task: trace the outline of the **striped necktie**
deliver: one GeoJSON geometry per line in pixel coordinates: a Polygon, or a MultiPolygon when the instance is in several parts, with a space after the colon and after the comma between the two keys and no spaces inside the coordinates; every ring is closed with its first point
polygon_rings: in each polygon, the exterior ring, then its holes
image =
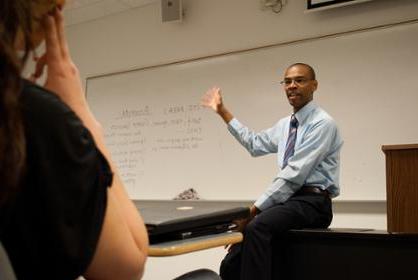
{"type": "Polygon", "coordinates": [[[288,159],[294,154],[294,148],[296,140],[298,124],[298,120],[296,118],[293,113],[290,120],[289,131],[288,139],[287,140],[285,152],[283,160],[282,169],[286,167],[288,163],[288,159]]]}

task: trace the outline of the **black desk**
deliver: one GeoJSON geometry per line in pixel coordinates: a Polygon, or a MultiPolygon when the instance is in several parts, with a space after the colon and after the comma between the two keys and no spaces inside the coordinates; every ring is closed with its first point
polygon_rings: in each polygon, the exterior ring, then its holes
{"type": "Polygon", "coordinates": [[[370,280],[375,279],[379,280],[390,279],[418,279],[418,235],[408,234],[391,234],[385,231],[377,231],[369,229],[329,229],[327,230],[293,230],[282,236],[286,241],[282,248],[275,244],[278,253],[273,258],[274,275],[281,275],[273,279],[300,280],[306,279],[313,280],[350,280],[354,279],[358,280],[365,279],[370,280]]]}

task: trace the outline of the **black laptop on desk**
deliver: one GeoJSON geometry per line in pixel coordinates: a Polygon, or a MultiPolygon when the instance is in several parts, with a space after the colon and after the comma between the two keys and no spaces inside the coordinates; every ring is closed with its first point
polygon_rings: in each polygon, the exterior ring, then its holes
{"type": "Polygon", "coordinates": [[[156,201],[134,201],[144,220],[149,236],[151,244],[162,242],[224,232],[233,229],[233,220],[244,218],[249,216],[249,204],[242,203],[221,201],[185,200],[164,200],[156,201]]]}

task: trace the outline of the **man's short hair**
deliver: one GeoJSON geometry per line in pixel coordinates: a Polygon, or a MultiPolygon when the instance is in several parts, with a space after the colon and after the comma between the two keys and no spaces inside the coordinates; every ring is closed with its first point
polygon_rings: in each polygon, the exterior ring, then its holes
{"type": "Polygon", "coordinates": [[[309,72],[311,76],[312,81],[313,80],[316,80],[316,75],[314,69],[309,65],[305,63],[301,63],[297,62],[299,63],[295,63],[289,66],[287,69],[291,69],[289,68],[296,66],[301,66],[306,68],[306,70],[307,68],[309,72]]]}

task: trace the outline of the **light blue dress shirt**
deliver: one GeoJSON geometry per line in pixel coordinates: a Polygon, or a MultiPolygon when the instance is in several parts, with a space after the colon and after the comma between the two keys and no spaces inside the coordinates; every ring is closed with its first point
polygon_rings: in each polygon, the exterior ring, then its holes
{"type": "Polygon", "coordinates": [[[286,201],[297,191],[304,185],[315,186],[328,191],[331,197],[336,197],[340,194],[339,180],[340,158],[340,152],[343,142],[335,122],[331,116],[329,115],[317,105],[311,101],[298,111],[295,115],[299,123],[294,151],[294,155],[289,158],[288,165],[281,170],[289,131],[290,116],[280,120],[272,127],[258,133],[253,132],[242,124],[235,118],[230,121],[228,125],[228,129],[232,134],[248,151],[253,156],[259,156],[271,153],[277,153],[277,163],[280,170],[272,183],[260,197],[255,201],[255,206],[262,211],[272,206],[286,201]]]}

